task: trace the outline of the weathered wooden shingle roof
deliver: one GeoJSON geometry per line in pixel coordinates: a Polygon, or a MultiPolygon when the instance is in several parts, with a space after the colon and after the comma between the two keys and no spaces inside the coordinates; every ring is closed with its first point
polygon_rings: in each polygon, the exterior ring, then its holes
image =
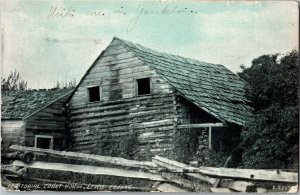
{"type": "Polygon", "coordinates": [[[252,111],[245,96],[245,90],[244,88],[245,82],[236,75],[222,65],[203,62],[175,55],[172,55],[156,51],[142,46],[138,44],[134,44],[128,41],[115,38],[113,38],[118,40],[139,57],[143,62],[156,70],[156,72],[164,78],[186,98],[199,107],[212,115],[222,120],[240,125],[244,125],[246,121],[250,119],[252,111]]]}
{"type": "Polygon", "coordinates": [[[54,101],[59,99],[64,96],[69,94],[70,93],[72,89],[54,89],[50,90],[34,90],[18,91],[14,91],[6,92],[2,93],[1,117],[1,119],[22,119],[27,116],[36,111],[50,104],[54,101]]]}

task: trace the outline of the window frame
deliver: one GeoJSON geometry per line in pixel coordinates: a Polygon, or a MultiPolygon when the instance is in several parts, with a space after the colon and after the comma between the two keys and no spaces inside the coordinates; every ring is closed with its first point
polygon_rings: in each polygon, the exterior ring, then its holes
{"type": "Polygon", "coordinates": [[[135,96],[143,96],[152,95],[153,91],[151,90],[153,89],[152,82],[152,78],[150,77],[136,77],[135,80],[135,96]],[[149,79],[149,89],[150,87],[149,92],[151,93],[147,94],[143,94],[139,95],[138,92],[138,80],[142,80],[140,79],[149,79]]]}
{"type": "Polygon", "coordinates": [[[103,101],[102,100],[102,87],[99,85],[91,85],[93,86],[88,86],[86,87],[87,99],[87,103],[95,103],[103,101]],[[90,94],[89,90],[90,88],[94,88],[95,87],[99,87],[99,100],[97,101],[90,101],[90,94]]]}
{"type": "MultiPolygon", "coordinates": [[[[54,144],[54,140],[53,136],[49,135],[35,135],[35,139],[34,146],[35,148],[39,148],[37,146],[37,142],[38,138],[46,138],[50,139],[50,144],[49,149],[53,149],[54,144]]],[[[43,149],[42,147],[41,149],[43,149]]]]}

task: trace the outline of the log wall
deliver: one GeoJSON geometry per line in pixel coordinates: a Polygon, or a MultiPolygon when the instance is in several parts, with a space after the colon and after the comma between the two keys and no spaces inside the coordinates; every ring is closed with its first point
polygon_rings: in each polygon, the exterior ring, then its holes
{"type": "Polygon", "coordinates": [[[60,150],[65,149],[66,135],[67,130],[66,127],[66,117],[62,110],[64,103],[66,100],[68,95],[65,96],[45,108],[25,119],[25,126],[26,132],[25,137],[25,145],[32,147],[35,145],[35,135],[46,135],[53,136],[54,143],[53,144],[53,149],[60,150]]]}
{"type": "Polygon", "coordinates": [[[25,125],[23,121],[21,120],[2,120],[1,123],[1,139],[2,137],[1,146],[1,150],[7,150],[10,145],[23,145],[24,143],[25,125]]]}
{"type": "Polygon", "coordinates": [[[147,152],[153,154],[159,154],[164,156],[169,155],[172,147],[172,139],[175,115],[174,101],[175,96],[174,89],[150,67],[144,64],[130,51],[125,48],[125,47],[115,39],[107,48],[101,57],[94,63],[96,63],[80,84],[70,100],[69,105],[69,122],[70,138],[72,142],[70,150],[91,153],[103,154],[100,149],[107,140],[110,143],[117,142],[134,133],[137,134],[138,144],[138,155],[142,156],[147,152]],[[147,95],[137,96],[136,91],[136,80],[141,78],[150,78],[151,86],[151,94],[147,95]],[[100,102],[88,102],[88,87],[100,86],[100,102]]]}

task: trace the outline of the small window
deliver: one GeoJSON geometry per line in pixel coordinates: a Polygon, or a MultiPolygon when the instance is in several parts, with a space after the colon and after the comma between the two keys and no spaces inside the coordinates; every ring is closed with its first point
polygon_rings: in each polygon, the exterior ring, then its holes
{"type": "Polygon", "coordinates": [[[150,94],[150,78],[145,78],[141,79],[137,79],[137,95],[143,95],[150,94]]]}
{"type": "Polygon", "coordinates": [[[89,98],[89,102],[93,102],[100,101],[100,93],[99,86],[94,87],[88,88],[89,98]]]}
{"type": "Polygon", "coordinates": [[[37,148],[48,149],[52,149],[53,147],[53,137],[51,136],[36,136],[35,143],[35,147],[37,148]]]}

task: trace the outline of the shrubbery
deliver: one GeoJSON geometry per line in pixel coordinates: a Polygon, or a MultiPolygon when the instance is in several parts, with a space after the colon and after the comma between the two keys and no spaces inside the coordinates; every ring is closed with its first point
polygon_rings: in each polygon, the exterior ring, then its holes
{"type": "Polygon", "coordinates": [[[128,134],[119,139],[113,138],[110,133],[98,133],[98,134],[95,138],[96,147],[93,149],[92,153],[93,153],[106,156],[121,157],[128,159],[135,159],[139,149],[138,140],[138,135],[135,131],[130,131],[128,134]]]}
{"type": "Polygon", "coordinates": [[[242,166],[249,168],[298,168],[298,154],[299,136],[298,132],[299,126],[298,79],[298,66],[299,60],[297,51],[293,51],[279,60],[277,55],[265,55],[253,60],[251,68],[243,67],[243,71],[238,75],[248,82],[247,91],[247,95],[255,111],[253,120],[248,123],[242,134],[242,144],[244,151],[242,161],[242,166]]]}

